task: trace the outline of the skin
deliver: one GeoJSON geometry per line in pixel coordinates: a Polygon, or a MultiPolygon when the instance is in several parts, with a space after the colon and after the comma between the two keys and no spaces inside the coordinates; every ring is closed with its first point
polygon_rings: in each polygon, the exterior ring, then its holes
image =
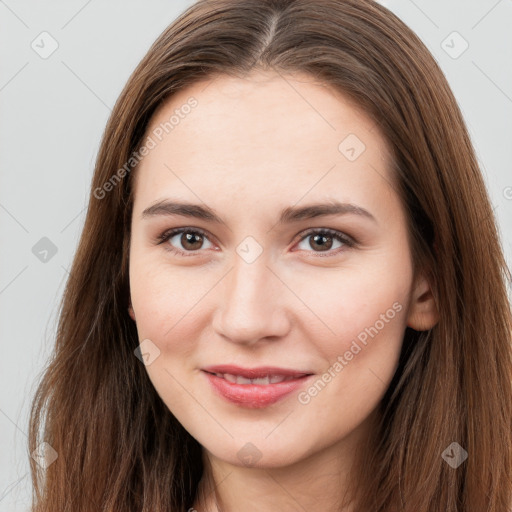
{"type": "MultiPolygon", "coordinates": [[[[191,85],[166,101],[151,119],[147,136],[193,96],[199,104],[144,157],[136,172],[130,251],[131,315],[137,326],[140,341],[150,339],[161,352],[146,368],[151,382],[172,413],[202,446],[208,474],[216,483],[215,491],[224,511],[255,511],[338,510],[357,445],[367,439],[371,419],[396,370],[406,325],[420,331],[436,325],[438,315],[429,284],[412,262],[404,211],[389,170],[389,149],[375,124],[346,97],[306,76],[257,71],[243,78],[222,76],[191,85]],[[346,365],[307,404],[299,403],[297,391],[264,409],[249,409],[231,403],[216,395],[200,368],[224,363],[250,367],[270,365],[309,371],[319,378],[349,349],[354,340],[391,308],[394,314],[346,365]],[[333,215],[277,224],[279,212],[284,208],[332,201],[353,203],[369,211],[376,221],[355,214],[333,215]],[[164,215],[142,218],[143,210],[165,198],[211,206],[224,221],[221,225],[202,219],[164,215]],[[314,242],[314,234],[302,235],[309,228],[337,230],[358,241],[354,247],[327,237],[327,251],[314,242]],[[200,228],[208,234],[188,245],[181,233],[158,245],[154,239],[170,228],[200,228]],[[367,148],[352,162],[337,147],[348,134],[355,134],[367,148]],[[264,251],[250,264],[237,254],[238,245],[251,235],[264,251]],[[236,454],[248,443],[256,446],[260,458],[252,465],[244,464],[236,454]],[[166,245],[188,253],[184,256],[167,251],[166,245]]],[[[194,502],[196,510],[217,510],[205,476],[200,486],[208,494],[207,503],[194,502]]]]}

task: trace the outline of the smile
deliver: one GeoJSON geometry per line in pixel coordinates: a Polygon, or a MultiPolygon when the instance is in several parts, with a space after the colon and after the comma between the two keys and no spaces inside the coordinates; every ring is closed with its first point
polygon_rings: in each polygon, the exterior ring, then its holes
{"type": "Polygon", "coordinates": [[[201,373],[206,377],[215,395],[230,403],[241,407],[255,409],[263,408],[276,403],[287,396],[303,387],[312,376],[311,374],[289,375],[270,374],[265,376],[260,376],[253,378],[234,374],[218,372],[214,373],[203,370],[201,373]]]}
{"type": "Polygon", "coordinates": [[[279,383],[284,381],[293,380],[297,378],[292,376],[276,375],[268,375],[268,376],[250,379],[240,375],[236,375],[227,373],[215,373],[216,376],[224,379],[232,383],[244,385],[250,384],[261,385],[266,385],[279,383]]]}

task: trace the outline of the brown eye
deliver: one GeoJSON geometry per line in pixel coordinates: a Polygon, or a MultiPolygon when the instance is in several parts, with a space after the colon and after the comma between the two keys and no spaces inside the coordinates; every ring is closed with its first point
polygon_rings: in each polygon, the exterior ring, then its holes
{"type": "Polygon", "coordinates": [[[325,251],[331,249],[333,244],[333,237],[326,235],[317,235],[311,236],[310,234],[310,245],[313,249],[317,248],[321,251],[325,251]]]}
{"type": "Polygon", "coordinates": [[[311,230],[304,235],[300,241],[298,247],[299,249],[315,253],[328,252],[333,250],[334,255],[338,253],[337,249],[344,247],[350,247],[354,246],[354,242],[349,237],[338,231],[327,229],[317,229],[315,230],[311,230]],[[299,245],[303,244],[302,247],[299,245]]]}
{"type": "Polygon", "coordinates": [[[195,250],[200,249],[203,241],[203,237],[201,234],[189,232],[185,232],[181,234],[180,241],[182,247],[188,250],[195,250]]]}
{"type": "Polygon", "coordinates": [[[206,235],[202,232],[196,229],[190,229],[183,228],[179,229],[175,229],[165,233],[159,237],[159,243],[165,244],[166,250],[184,255],[194,255],[192,253],[197,252],[201,249],[209,248],[213,246],[206,235]],[[210,247],[205,247],[205,242],[209,243],[210,247]]]}

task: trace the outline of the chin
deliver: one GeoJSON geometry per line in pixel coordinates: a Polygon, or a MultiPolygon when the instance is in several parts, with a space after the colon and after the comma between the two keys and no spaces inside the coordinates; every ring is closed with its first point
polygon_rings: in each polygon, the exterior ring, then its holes
{"type": "Polygon", "coordinates": [[[208,446],[202,445],[213,457],[233,466],[260,469],[278,468],[288,466],[300,462],[303,458],[307,457],[307,453],[297,453],[297,446],[300,446],[300,440],[287,447],[279,446],[269,442],[263,443],[256,439],[253,441],[248,440],[243,442],[237,441],[223,448],[219,449],[219,444],[215,444],[213,451],[208,446]]]}

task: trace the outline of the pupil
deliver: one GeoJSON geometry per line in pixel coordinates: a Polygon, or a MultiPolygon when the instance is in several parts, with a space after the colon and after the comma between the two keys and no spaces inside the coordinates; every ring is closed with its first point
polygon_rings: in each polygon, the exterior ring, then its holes
{"type": "Polygon", "coordinates": [[[190,233],[184,233],[181,238],[184,238],[185,242],[182,241],[184,247],[186,247],[186,244],[191,244],[193,245],[201,242],[200,237],[201,239],[201,235],[190,233]],[[196,239],[195,243],[194,239],[196,239]]]}
{"type": "Polygon", "coordinates": [[[320,235],[316,235],[312,238],[314,239],[314,243],[317,244],[319,239],[323,241],[319,247],[323,250],[329,250],[332,244],[332,238],[329,236],[320,235]],[[330,245],[329,243],[325,244],[326,240],[331,240],[331,241],[330,245]]]}

